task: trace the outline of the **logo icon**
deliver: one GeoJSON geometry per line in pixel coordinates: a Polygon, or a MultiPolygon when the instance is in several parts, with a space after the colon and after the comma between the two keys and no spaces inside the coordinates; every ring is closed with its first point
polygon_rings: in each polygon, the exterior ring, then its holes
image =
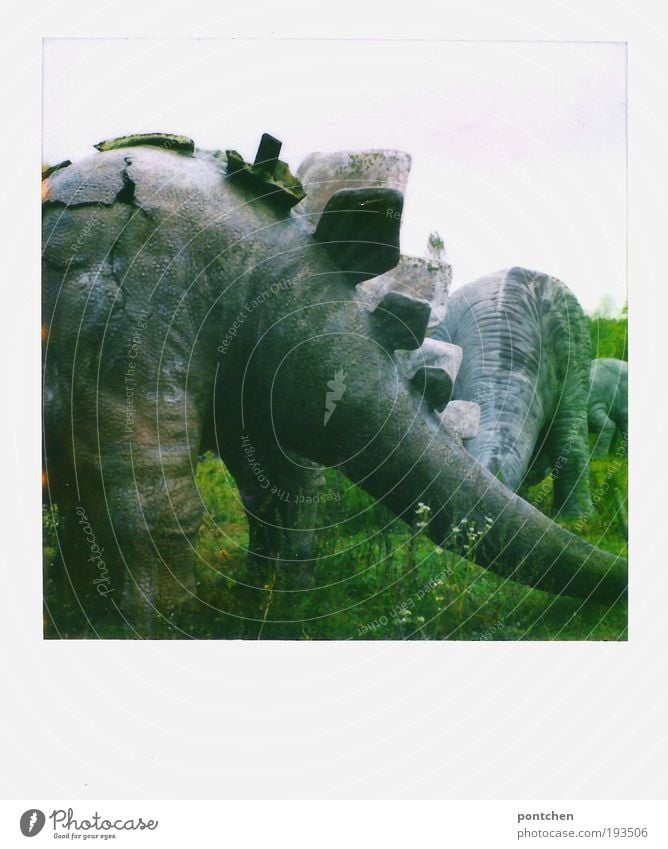
{"type": "Polygon", "coordinates": [[[336,407],[336,402],[341,400],[346,389],[344,382],[346,375],[341,368],[335,372],[334,379],[326,382],[329,390],[326,394],[324,420],[324,427],[327,424],[336,407]]]}
{"type": "Polygon", "coordinates": [[[27,837],[32,837],[36,835],[41,831],[45,824],[46,818],[44,813],[38,809],[29,809],[23,813],[20,819],[20,829],[23,835],[27,837]]]}

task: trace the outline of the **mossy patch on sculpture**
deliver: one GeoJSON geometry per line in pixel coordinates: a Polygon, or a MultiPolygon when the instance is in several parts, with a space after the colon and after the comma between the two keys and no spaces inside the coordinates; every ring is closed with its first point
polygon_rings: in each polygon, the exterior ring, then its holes
{"type": "Polygon", "coordinates": [[[226,150],[229,177],[245,180],[249,186],[263,187],[263,194],[288,206],[292,207],[305,198],[306,194],[301,183],[291,172],[288,166],[284,161],[277,159],[266,161],[259,164],[249,164],[236,150],[226,150]]]}
{"type": "Polygon", "coordinates": [[[42,169],[42,175],[41,173],[42,180],[46,179],[56,172],[71,165],[71,160],[67,159],[52,166],[43,166],[42,169]]]}
{"type": "Polygon", "coordinates": [[[98,151],[103,152],[125,147],[146,146],[157,147],[184,153],[193,153],[195,148],[194,140],[182,135],[165,133],[148,133],[146,134],[133,134],[102,141],[94,146],[98,151]]]}

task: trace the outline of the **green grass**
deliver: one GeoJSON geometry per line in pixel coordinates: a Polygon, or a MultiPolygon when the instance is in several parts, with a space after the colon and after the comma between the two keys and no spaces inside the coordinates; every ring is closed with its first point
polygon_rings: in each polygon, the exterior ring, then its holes
{"type": "Polygon", "coordinates": [[[625,310],[621,318],[612,318],[589,316],[588,320],[592,345],[592,358],[613,358],[623,360],[628,360],[628,323],[625,310]]]}
{"type": "MultiPolygon", "coordinates": [[[[210,512],[200,534],[200,595],[219,612],[195,625],[196,636],[217,638],[336,640],[364,639],[499,640],[626,640],[627,608],[622,603],[611,609],[537,591],[500,578],[453,553],[440,550],[421,532],[416,533],[335,472],[327,472],[327,488],[346,490],[340,501],[327,503],[321,511],[320,524],[330,526],[319,532],[313,588],[301,591],[280,590],[280,577],[247,564],[245,553],[247,534],[242,510],[233,483],[219,460],[209,456],[198,470],[198,485],[210,512]]],[[[625,553],[626,544],[613,498],[603,498],[579,535],[614,553],[625,553]]],[[[596,461],[592,468],[593,493],[609,478],[625,494],[626,490],[626,459],[596,461]]],[[[530,501],[540,489],[552,486],[548,480],[529,491],[530,501]]],[[[544,509],[551,501],[549,496],[542,501],[544,509]]]]}

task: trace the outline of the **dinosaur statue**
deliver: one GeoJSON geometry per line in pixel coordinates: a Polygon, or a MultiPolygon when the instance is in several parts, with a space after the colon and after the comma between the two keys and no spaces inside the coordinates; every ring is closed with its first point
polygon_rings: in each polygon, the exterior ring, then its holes
{"type": "Polygon", "coordinates": [[[606,456],[610,453],[616,434],[620,435],[625,449],[628,439],[628,362],[610,358],[593,359],[591,363],[588,414],[589,431],[597,436],[591,457],[599,459],[606,456]]]}
{"type": "Polygon", "coordinates": [[[553,509],[561,517],[575,517],[590,510],[587,421],[586,414],[591,344],[586,318],[573,293],[562,283],[549,275],[514,267],[465,285],[450,295],[446,319],[433,333],[434,338],[455,343],[464,351],[452,398],[476,402],[480,405],[480,428],[478,434],[464,443],[474,458],[513,491],[541,479],[551,471],[554,479],[553,509]]]}
{"type": "MultiPolygon", "coordinates": [[[[194,568],[197,538],[204,508],[194,477],[203,444],[212,440],[232,474],[241,482],[251,474],[267,492],[282,482],[272,479],[273,468],[305,456],[310,463],[335,467],[408,522],[421,502],[432,507],[428,530],[435,542],[444,543],[460,517],[491,526],[476,549],[476,562],[508,578],[549,591],[607,603],[626,596],[627,562],[584,543],[523,501],[471,457],[433,411],[443,403],[443,381],[430,369],[420,370],[416,380],[406,380],[394,352],[422,346],[428,320],[422,300],[391,291],[372,313],[357,302],[356,285],[391,270],[398,263],[402,195],[398,190],[379,187],[344,189],[331,196],[315,230],[290,210],[304,195],[269,136],[252,165],[235,153],[198,151],[190,139],[134,136],[106,142],[95,155],[51,173],[43,186],[43,399],[45,468],[49,500],[58,504],[62,584],[56,597],[46,599],[49,616],[57,622],[62,596],[81,613],[82,625],[119,617],[132,634],[152,637],[174,628],[198,607],[194,568]],[[325,424],[326,397],[332,381],[339,384],[325,424]]],[[[310,487],[312,467],[304,468],[304,487],[310,487]]]]}

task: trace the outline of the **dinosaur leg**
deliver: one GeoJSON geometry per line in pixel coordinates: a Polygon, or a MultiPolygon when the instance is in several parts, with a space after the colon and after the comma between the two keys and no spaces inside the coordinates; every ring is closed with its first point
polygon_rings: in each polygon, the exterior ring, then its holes
{"type": "Polygon", "coordinates": [[[589,417],[589,430],[595,434],[596,438],[592,454],[592,459],[600,459],[606,457],[610,452],[617,428],[616,424],[608,416],[604,408],[597,408],[590,410],[589,417]]]}
{"type": "Polygon", "coordinates": [[[572,396],[566,393],[565,397],[569,402],[561,405],[556,414],[550,433],[550,451],[554,478],[553,499],[553,510],[556,516],[567,518],[576,517],[591,511],[591,503],[589,473],[589,452],[587,422],[586,416],[577,404],[570,403],[572,396]]]}

